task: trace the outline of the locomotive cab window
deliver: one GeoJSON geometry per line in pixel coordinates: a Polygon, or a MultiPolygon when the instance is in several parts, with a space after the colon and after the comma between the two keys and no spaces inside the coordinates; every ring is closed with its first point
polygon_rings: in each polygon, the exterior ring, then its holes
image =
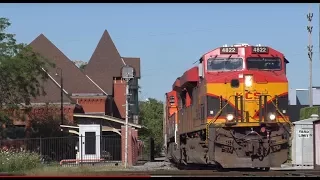
{"type": "Polygon", "coordinates": [[[272,57],[249,57],[248,59],[247,57],[246,65],[248,70],[281,70],[281,62],[280,58],[272,57]]]}
{"type": "Polygon", "coordinates": [[[222,58],[216,59],[218,58],[209,58],[207,61],[207,71],[227,71],[242,70],[243,68],[243,62],[242,58],[222,58]]]}

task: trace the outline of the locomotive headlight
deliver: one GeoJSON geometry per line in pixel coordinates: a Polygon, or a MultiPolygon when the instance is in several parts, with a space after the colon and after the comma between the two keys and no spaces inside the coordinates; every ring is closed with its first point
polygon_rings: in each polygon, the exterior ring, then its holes
{"type": "Polygon", "coordinates": [[[270,114],[269,117],[269,118],[271,121],[275,120],[276,116],[274,114],[270,114]]]}
{"type": "Polygon", "coordinates": [[[244,81],[246,87],[251,87],[253,83],[253,76],[251,75],[245,75],[245,80],[244,78],[245,83],[244,81]]]}
{"type": "Polygon", "coordinates": [[[227,114],[226,118],[228,122],[229,121],[232,121],[234,118],[235,117],[231,114],[227,114]]]}

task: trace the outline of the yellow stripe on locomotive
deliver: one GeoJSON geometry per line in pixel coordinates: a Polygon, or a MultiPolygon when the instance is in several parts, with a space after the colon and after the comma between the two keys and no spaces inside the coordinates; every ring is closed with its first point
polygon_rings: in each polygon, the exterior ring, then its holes
{"type": "Polygon", "coordinates": [[[280,107],[282,106],[286,107],[288,96],[288,82],[270,82],[263,84],[254,83],[249,87],[245,87],[246,82],[245,78],[243,83],[239,83],[238,87],[232,87],[232,83],[207,83],[207,88],[208,106],[207,104],[208,113],[207,111],[208,117],[207,121],[210,125],[211,123],[232,124],[238,126],[260,126],[260,122],[271,123],[275,123],[279,122],[284,123],[288,123],[288,117],[285,115],[288,109],[280,107]]]}

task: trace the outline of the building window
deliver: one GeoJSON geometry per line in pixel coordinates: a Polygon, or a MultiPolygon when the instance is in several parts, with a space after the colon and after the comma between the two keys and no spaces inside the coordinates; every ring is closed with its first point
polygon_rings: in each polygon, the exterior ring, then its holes
{"type": "Polygon", "coordinates": [[[96,154],[96,133],[94,132],[85,132],[85,154],[96,154]]]}

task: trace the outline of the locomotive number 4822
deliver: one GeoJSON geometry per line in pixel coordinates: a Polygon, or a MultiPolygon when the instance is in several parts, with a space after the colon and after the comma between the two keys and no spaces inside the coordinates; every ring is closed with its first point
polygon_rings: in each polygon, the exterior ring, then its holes
{"type": "Polygon", "coordinates": [[[263,47],[257,46],[259,47],[255,46],[253,47],[252,48],[252,53],[257,53],[255,54],[264,53],[268,53],[269,50],[268,47],[263,47]]]}
{"type": "Polygon", "coordinates": [[[220,49],[220,53],[223,54],[237,54],[238,52],[238,48],[236,47],[221,47],[220,49]]]}

